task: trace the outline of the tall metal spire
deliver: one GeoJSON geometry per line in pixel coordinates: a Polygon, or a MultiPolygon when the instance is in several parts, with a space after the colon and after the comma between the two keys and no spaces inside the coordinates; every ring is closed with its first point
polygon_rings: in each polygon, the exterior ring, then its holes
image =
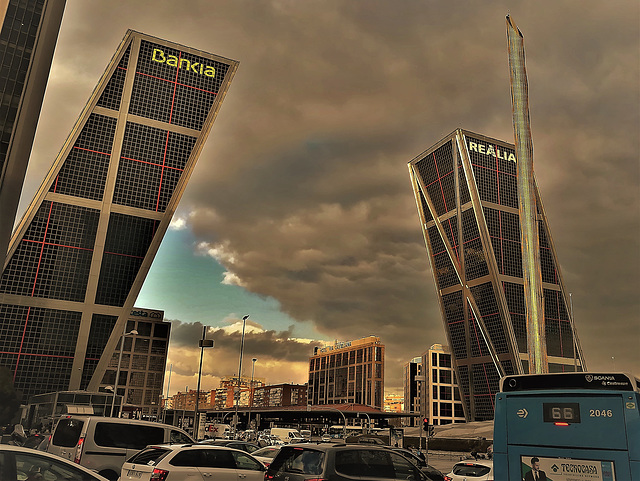
{"type": "Polygon", "coordinates": [[[529,362],[529,373],[547,373],[548,369],[541,267],[537,217],[537,210],[533,166],[533,147],[531,135],[528,100],[528,85],[526,72],[523,35],[508,14],[506,18],[513,123],[517,162],[517,183],[522,252],[522,264],[523,270],[529,362]]]}

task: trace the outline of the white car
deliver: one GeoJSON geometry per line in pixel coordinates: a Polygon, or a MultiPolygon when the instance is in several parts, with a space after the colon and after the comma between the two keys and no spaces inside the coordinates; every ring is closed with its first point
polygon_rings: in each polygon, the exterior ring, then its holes
{"type": "Polygon", "coordinates": [[[476,460],[471,459],[458,462],[453,467],[450,473],[446,474],[444,478],[445,481],[494,481],[493,470],[493,460],[480,459],[476,460]]]}
{"type": "Polygon", "coordinates": [[[85,481],[108,481],[106,478],[82,466],[52,454],[25,447],[0,444],[0,479],[4,481],[4,479],[58,481],[80,480],[85,481]]]}
{"type": "Polygon", "coordinates": [[[273,459],[277,454],[280,450],[281,446],[277,445],[273,446],[267,446],[253,452],[251,455],[261,462],[267,467],[270,465],[273,459]]]}
{"type": "Polygon", "coordinates": [[[149,446],[133,456],[123,464],[119,481],[180,481],[188,479],[192,481],[208,481],[212,479],[219,481],[263,481],[266,469],[264,465],[246,452],[221,446],[216,446],[201,444],[188,444],[184,445],[157,445],[149,446]]]}

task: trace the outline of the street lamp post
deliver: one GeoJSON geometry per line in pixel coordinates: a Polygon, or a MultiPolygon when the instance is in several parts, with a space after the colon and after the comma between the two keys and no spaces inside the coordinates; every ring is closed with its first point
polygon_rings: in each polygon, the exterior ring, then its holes
{"type": "Polygon", "coordinates": [[[240,352],[239,367],[236,388],[234,391],[235,405],[235,410],[234,427],[233,431],[234,435],[234,438],[237,438],[238,411],[238,407],[240,394],[240,385],[242,364],[243,356],[244,342],[246,322],[250,315],[245,315],[242,319],[243,323],[240,352]]]}
{"type": "Polygon", "coordinates": [[[196,440],[199,440],[200,431],[200,425],[198,415],[199,403],[200,391],[201,377],[203,357],[204,347],[213,347],[214,341],[209,339],[205,339],[207,327],[203,325],[202,339],[199,340],[199,347],[201,348],[201,352],[198,376],[194,415],[194,426],[195,436],[196,440]]]}
{"type": "Polygon", "coordinates": [[[254,382],[254,378],[255,364],[257,360],[257,358],[252,358],[252,371],[251,378],[249,396],[250,394],[249,401],[249,407],[247,425],[247,429],[250,429],[251,415],[251,409],[253,405],[254,395],[254,390],[253,386],[254,382]]]}
{"type": "MultiPolygon", "coordinates": [[[[125,321],[120,346],[119,358],[117,368],[112,401],[111,412],[111,417],[113,417],[115,406],[115,398],[117,394],[121,364],[122,357],[124,346],[125,337],[129,335],[137,335],[138,331],[134,329],[126,334],[127,321],[125,321]]],[[[121,402],[119,412],[119,417],[121,416],[122,408],[122,404],[121,402]]],[[[125,384],[126,387],[126,381],[125,384]]]]}

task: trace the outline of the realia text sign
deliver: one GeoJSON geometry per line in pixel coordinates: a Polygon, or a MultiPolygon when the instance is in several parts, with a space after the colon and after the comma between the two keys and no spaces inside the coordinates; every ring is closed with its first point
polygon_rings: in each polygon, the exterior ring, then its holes
{"type": "Polygon", "coordinates": [[[477,142],[471,141],[471,139],[468,143],[469,147],[469,151],[471,151],[486,155],[490,155],[496,158],[509,161],[516,162],[516,158],[515,153],[507,152],[503,149],[502,151],[499,147],[491,145],[487,145],[477,142]]]}

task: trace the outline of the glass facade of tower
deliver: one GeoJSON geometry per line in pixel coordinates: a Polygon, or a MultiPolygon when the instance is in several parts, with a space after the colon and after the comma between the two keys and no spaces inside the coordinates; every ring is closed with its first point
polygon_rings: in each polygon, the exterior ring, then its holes
{"type": "MultiPolygon", "coordinates": [[[[445,329],[455,362],[455,368],[467,420],[472,421],[493,419],[493,402],[501,375],[528,372],[527,338],[518,206],[515,150],[513,145],[463,130],[457,130],[408,163],[410,174],[439,299],[445,329]]],[[[546,338],[550,372],[583,370],[584,360],[567,305],[567,299],[541,201],[537,194],[538,223],[542,275],[545,303],[546,338]]]]}
{"type": "Polygon", "coordinates": [[[139,291],[237,67],[237,62],[135,32],[128,31],[20,224],[8,253],[8,261],[0,279],[0,364],[11,369],[16,387],[26,396],[49,391],[75,389],[96,389],[102,380],[139,291]]]}
{"type": "Polygon", "coordinates": [[[13,227],[44,95],[57,38],[65,6],[66,0],[10,0],[0,2],[0,203],[0,270],[4,266],[6,253],[13,227]]]}

